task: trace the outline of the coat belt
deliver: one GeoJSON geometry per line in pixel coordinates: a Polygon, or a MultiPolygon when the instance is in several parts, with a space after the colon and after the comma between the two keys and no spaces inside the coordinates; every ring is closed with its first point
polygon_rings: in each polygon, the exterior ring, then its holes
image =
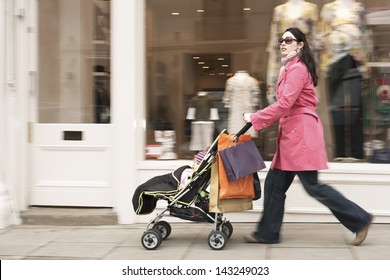
{"type": "Polygon", "coordinates": [[[299,114],[310,114],[316,116],[317,116],[315,107],[300,107],[296,108],[291,108],[289,111],[284,117],[286,117],[299,114]]]}

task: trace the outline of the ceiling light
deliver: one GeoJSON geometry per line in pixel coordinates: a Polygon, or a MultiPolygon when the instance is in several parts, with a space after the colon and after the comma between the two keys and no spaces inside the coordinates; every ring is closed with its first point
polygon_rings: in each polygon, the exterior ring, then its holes
{"type": "Polygon", "coordinates": [[[222,64],[224,65],[220,65],[225,68],[229,67],[229,65],[227,64],[222,64]]]}
{"type": "Polygon", "coordinates": [[[180,15],[180,13],[178,12],[172,12],[171,15],[176,16],[180,15]]]}
{"type": "Polygon", "coordinates": [[[202,9],[198,9],[197,12],[200,13],[204,13],[204,10],[202,9]]]}
{"type": "Polygon", "coordinates": [[[200,59],[200,57],[198,56],[193,56],[194,61],[195,60],[200,59]]]}
{"type": "Polygon", "coordinates": [[[217,58],[218,61],[224,61],[225,59],[221,57],[217,58]]]}
{"type": "Polygon", "coordinates": [[[245,11],[251,11],[251,8],[247,7],[242,9],[245,11]]]}
{"type": "Polygon", "coordinates": [[[200,61],[197,63],[201,65],[205,64],[205,62],[201,61],[200,61]]]}

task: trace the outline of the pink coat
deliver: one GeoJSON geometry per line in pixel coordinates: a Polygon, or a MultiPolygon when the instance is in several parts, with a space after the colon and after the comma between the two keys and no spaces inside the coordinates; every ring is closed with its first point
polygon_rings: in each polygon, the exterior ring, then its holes
{"type": "Polygon", "coordinates": [[[251,122],[256,130],[264,129],[279,120],[279,127],[276,150],[271,166],[273,168],[290,171],[319,170],[328,168],[327,161],[328,163],[323,134],[323,127],[321,121],[316,113],[316,108],[318,101],[316,91],[306,66],[296,58],[287,63],[281,70],[276,91],[277,102],[264,109],[251,114],[251,122]]]}

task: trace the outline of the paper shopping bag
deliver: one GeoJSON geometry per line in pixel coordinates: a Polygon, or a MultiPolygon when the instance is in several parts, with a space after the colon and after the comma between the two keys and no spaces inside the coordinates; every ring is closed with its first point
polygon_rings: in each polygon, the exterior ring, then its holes
{"type": "Polygon", "coordinates": [[[215,213],[219,213],[221,212],[219,208],[218,209],[219,192],[218,171],[218,163],[216,157],[215,157],[212,162],[210,180],[209,204],[209,212],[215,213]]]}
{"type": "Polygon", "coordinates": [[[210,187],[209,200],[209,213],[221,213],[236,212],[240,212],[253,209],[253,204],[251,198],[239,198],[225,199],[221,200],[219,197],[218,166],[218,160],[214,157],[211,169],[210,187]]]}
{"type": "Polygon", "coordinates": [[[240,179],[251,174],[261,170],[266,167],[264,162],[253,140],[239,143],[223,150],[219,152],[226,174],[228,178],[229,182],[240,179]]]}
{"type": "MultiPolygon", "coordinates": [[[[254,198],[253,175],[251,174],[240,179],[229,182],[222,160],[220,156],[218,158],[219,196],[220,199],[237,198],[254,198]]],[[[219,154],[222,150],[231,147],[237,144],[233,142],[233,137],[236,136],[232,134],[220,133],[218,141],[218,148],[219,154]]],[[[245,142],[251,140],[251,135],[243,135],[239,137],[238,142],[239,143],[245,142]]]]}

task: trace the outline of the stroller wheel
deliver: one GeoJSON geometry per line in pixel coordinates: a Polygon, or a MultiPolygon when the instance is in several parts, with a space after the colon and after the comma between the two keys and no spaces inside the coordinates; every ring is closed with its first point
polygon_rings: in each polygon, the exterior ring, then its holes
{"type": "Polygon", "coordinates": [[[213,230],[209,235],[208,239],[208,243],[211,248],[215,250],[220,250],[224,248],[228,240],[228,238],[225,233],[221,231],[217,231],[213,230]]]}
{"type": "Polygon", "coordinates": [[[225,222],[222,222],[222,223],[218,225],[220,226],[219,229],[226,234],[227,238],[230,238],[233,232],[233,227],[229,221],[225,222]]]}
{"type": "Polygon", "coordinates": [[[141,240],[143,247],[149,250],[153,250],[155,249],[161,244],[162,240],[163,239],[161,234],[160,231],[159,231],[155,229],[150,229],[143,233],[141,240]]]}
{"type": "Polygon", "coordinates": [[[153,230],[154,229],[158,230],[161,234],[162,235],[162,239],[165,240],[171,233],[171,227],[169,223],[165,221],[159,221],[153,226],[153,230]]]}

